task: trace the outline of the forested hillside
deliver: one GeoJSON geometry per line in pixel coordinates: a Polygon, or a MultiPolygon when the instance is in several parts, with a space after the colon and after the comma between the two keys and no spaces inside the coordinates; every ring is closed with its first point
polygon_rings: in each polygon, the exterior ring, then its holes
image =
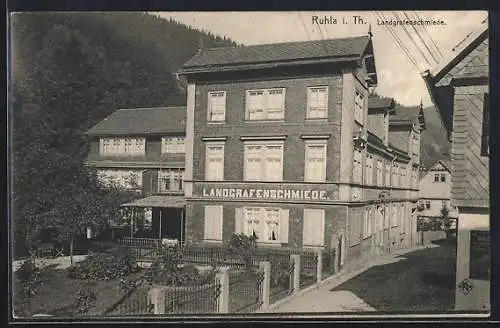
{"type": "Polygon", "coordinates": [[[424,112],[426,124],[426,130],[422,131],[421,144],[421,166],[425,169],[429,168],[438,160],[449,159],[451,149],[451,145],[447,138],[447,133],[441,122],[441,119],[435,107],[434,106],[424,107],[424,112]]]}
{"type": "MultiPolygon", "coordinates": [[[[89,176],[82,164],[89,149],[83,132],[118,108],[177,105],[185,103],[185,91],[173,74],[182,64],[195,54],[201,38],[204,46],[211,47],[235,45],[232,41],[197,31],[179,23],[143,13],[17,13],[11,19],[12,102],[10,106],[13,184],[13,211],[14,227],[18,244],[23,244],[26,238],[43,226],[54,225],[59,235],[69,234],[73,236],[98,220],[101,214],[96,212],[106,195],[98,193],[95,179],[89,176]],[[80,229],[68,231],[60,228],[75,225],[80,229]],[[94,194],[99,194],[99,199],[91,199],[94,194]]],[[[109,199],[113,207],[122,200],[122,196],[109,199]]]]}

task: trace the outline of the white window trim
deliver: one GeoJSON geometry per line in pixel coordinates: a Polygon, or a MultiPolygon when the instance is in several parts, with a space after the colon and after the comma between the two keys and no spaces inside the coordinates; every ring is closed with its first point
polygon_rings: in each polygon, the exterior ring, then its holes
{"type": "Polygon", "coordinates": [[[327,158],[328,152],[327,141],[325,140],[306,140],[305,143],[305,151],[304,174],[304,181],[309,182],[324,182],[326,181],[327,165],[327,158]],[[318,180],[311,179],[311,177],[309,177],[307,172],[309,171],[307,166],[309,162],[309,160],[308,162],[310,147],[313,146],[320,146],[324,147],[323,167],[324,171],[322,172],[323,178],[318,180]]]}
{"type": "MultiPolygon", "coordinates": [[[[244,181],[269,181],[274,182],[279,181],[283,181],[284,161],[284,151],[285,153],[284,144],[284,140],[279,140],[259,141],[253,140],[255,141],[244,141],[244,160],[243,171],[244,181]],[[247,166],[248,160],[247,146],[281,146],[281,173],[279,179],[275,180],[267,180],[262,178],[262,175],[259,180],[248,180],[247,166]]],[[[263,164],[265,157],[261,157],[262,162],[261,165],[263,164]]]]}
{"type": "Polygon", "coordinates": [[[100,155],[106,156],[107,155],[121,155],[136,156],[145,154],[145,137],[119,137],[111,138],[100,138],[99,143],[99,147],[100,155]],[[141,150],[137,152],[137,148],[138,142],[141,146],[141,150]],[[108,148],[104,147],[104,143],[106,140],[108,143],[108,148]],[[118,143],[118,149],[114,146],[118,143]]]}
{"type": "Polygon", "coordinates": [[[354,93],[354,120],[359,123],[359,124],[364,125],[364,121],[365,101],[365,97],[364,93],[356,89],[354,93]],[[361,108],[358,107],[357,100],[357,93],[362,99],[362,103],[361,108]]]}
{"type": "Polygon", "coordinates": [[[274,207],[269,207],[247,206],[243,208],[243,233],[248,236],[252,236],[249,231],[247,214],[249,209],[256,210],[259,212],[259,221],[258,225],[260,237],[256,241],[257,243],[262,244],[274,244],[281,245],[281,230],[280,232],[282,221],[281,223],[282,208],[274,207]],[[267,215],[267,211],[278,211],[278,222],[276,232],[277,233],[276,240],[268,240],[267,238],[263,238],[269,232],[267,222],[266,223],[267,215]]]}
{"type": "Polygon", "coordinates": [[[221,91],[212,91],[208,92],[207,97],[207,121],[209,122],[220,123],[224,123],[225,121],[226,116],[227,100],[227,95],[226,91],[225,91],[219,90],[221,91]],[[220,94],[218,93],[223,93],[224,103],[224,107],[223,118],[219,120],[216,120],[212,119],[212,104],[211,99],[212,95],[216,94],[220,94]]]}
{"type": "Polygon", "coordinates": [[[312,86],[307,88],[307,104],[306,115],[306,119],[310,120],[319,119],[326,119],[328,118],[329,98],[328,100],[329,87],[327,86],[312,86]],[[311,99],[311,91],[317,89],[325,89],[325,101],[324,116],[320,117],[313,117],[311,116],[311,112],[312,108],[310,103],[311,99]]]}
{"type": "Polygon", "coordinates": [[[182,192],[184,187],[184,170],[179,168],[167,168],[163,169],[158,170],[158,192],[160,193],[177,192],[182,192]],[[175,181],[175,180],[176,175],[179,179],[178,183],[179,187],[178,189],[164,189],[162,183],[164,179],[164,177],[168,177],[171,183],[175,181]]]}
{"type": "Polygon", "coordinates": [[[224,180],[225,162],[225,142],[221,141],[207,141],[205,144],[205,180],[208,181],[222,181],[224,180]],[[211,147],[222,147],[222,151],[221,149],[222,155],[222,166],[221,173],[222,177],[215,177],[215,179],[211,176],[209,176],[210,172],[210,170],[208,170],[210,157],[209,154],[209,148],[211,147]]]}
{"type": "Polygon", "coordinates": [[[277,88],[272,88],[254,89],[246,90],[245,95],[245,121],[253,122],[254,121],[258,122],[267,121],[283,121],[285,116],[286,92],[286,88],[282,87],[275,87],[277,88]],[[274,119],[267,117],[263,119],[251,119],[249,109],[249,93],[254,92],[263,92],[263,111],[264,115],[268,116],[267,98],[269,91],[274,90],[282,90],[282,99],[283,97],[281,112],[283,117],[274,119]]]}
{"type": "Polygon", "coordinates": [[[179,137],[175,136],[166,136],[161,138],[161,153],[164,154],[168,153],[171,154],[180,154],[185,153],[185,138],[180,136],[179,137]]]}

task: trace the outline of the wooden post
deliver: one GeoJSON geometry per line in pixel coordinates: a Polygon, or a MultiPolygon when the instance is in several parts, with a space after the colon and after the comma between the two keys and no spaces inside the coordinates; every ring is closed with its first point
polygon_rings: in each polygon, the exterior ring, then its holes
{"type": "Polygon", "coordinates": [[[316,252],[317,262],[317,283],[320,283],[322,279],[322,270],[323,266],[322,259],[322,252],[321,250],[317,250],[316,252]]]}
{"type": "Polygon", "coordinates": [[[181,208],[181,219],[180,236],[179,245],[183,245],[183,234],[184,224],[185,208],[181,208]]]}
{"type": "Polygon", "coordinates": [[[216,283],[220,284],[220,293],[218,299],[218,313],[229,313],[229,267],[221,267],[216,275],[216,283]]]}
{"type": "Polygon", "coordinates": [[[299,291],[300,287],[300,255],[296,254],[292,254],[291,256],[290,254],[290,259],[294,265],[293,278],[293,293],[297,293],[299,291]]]}
{"type": "Polygon", "coordinates": [[[264,272],[264,278],[262,282],[262,302],[261,309],[265,309],[270,306],[269,305],[270,293],[270,285],[271,263],[268,261],[262,261],[259,265],[259,269],[264,272]]]}

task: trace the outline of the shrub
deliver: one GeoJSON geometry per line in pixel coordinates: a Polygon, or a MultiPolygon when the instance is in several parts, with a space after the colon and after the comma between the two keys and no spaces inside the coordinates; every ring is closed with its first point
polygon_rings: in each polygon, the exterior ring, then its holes
{"type": "Polygon", "coordinates": [[[127,276],[139,270],[139,268],[134,258],[129,255],[116,255],[94,254],[89,256],[85,259],[72,266],[67,269],[69,279],[96,280],[111,280],[127,276]]]}
{"type": "Polygon", "coordinates": [[[33,260],[29,259],[24,261],[20,267],[15,274],[18,279],[19,279],[21,296],[28,297],[35,295],[37,291],[37,287],[41,284],[40,270],[35,264],[33,260]]]}
{"type": "Polygon", "coordinates": [[[89,311],[95,304],[97,297],[96,299],[96,294],[92,291],[84,289],[81,289],[77,291],[75,298],[75,304],[79,313],[85,313],[89,311]]]}
{"type": "Polygon", "coordinates": [[[181,265],[182,256],[179,249],[171,249],[164,247],[161,251],[162,253],[147,271],[144,278],[150,283],[172,286],[188,286],[205,284],[213,281],[215,274],[215,270],[208,270],[205,272],[201,272],[192,264],[181,265]]]}
{"type": "Polygon", "coordinates": [[[249,269],[253,268],[253,259],[255,255],[257,247],[256,238],[255,236],[249,236],[242,234],[233,234],[229,240],[224,244],[225,252],[227,257],[235,257],[241,259],[245,265],[246,268],[249,269]]]}

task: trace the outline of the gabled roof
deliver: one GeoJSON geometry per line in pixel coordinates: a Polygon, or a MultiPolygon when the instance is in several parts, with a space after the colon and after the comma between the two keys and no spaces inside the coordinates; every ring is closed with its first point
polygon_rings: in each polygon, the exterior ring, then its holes
{"type": "Polygon", "coordinates": [[[119,109],[94,126],[85,133],[96,136],[119,135],[138,135],[153,134],[176,133],[185,133],[186,110],[186,106],[178,106],[174,107],[135,108],[127,109],[119,109]]]}
{"type": "Polygon", "coordinates": [[[426,170],[427,172],[431,171],[436,170],[437,165],[439,164],[445,169],[449,172],[451,173],[451,162],[448,160],[439,160],[432,164],[428,170],[426,170]]]}
{"type": "Polygon", "coordinates": [[[401,123],[408,124],[414,124],[422,130],[426,129],[425,128],[425,119],[423,110],[422,105],[417,106],[397,106],[395,109],[395,115],[391,116],[389,121],[390,125],[401,124],[401,123]]]}
{"type": "MultiPolygon", "coordinates": [[[[221,47],[201,50],[193,57],[186,62],[179,71],[184,74],[225,70],[244,69],[250,69],[260,67],[275,67],[278,65],[285,65],[324,62],[343,62],[360,60],[364,55],[369,53],[373,55],[373,50],[370,35],[363,36],[334,39],[279,43],[246,46],[226,47],[221,47]]],[[[373,56],[371,56],[370,59],[374,70],[374,63],[373,56]]],[[[374,76],[374,83],[376,83],[376,76],[374,76]]]]}
{"type": "MultiPolygon", "coordinates": [[[[486,84],[488,75],[488,60],[484,59],[479,63],[465,63],[465,59],[476,49],[482,47],[486,52],[488,45],[484,43],[488,36],[488,22],[484,20],[480,27],[475,31],[466,36],[462,42],[456,47],[450,51],[443,61],[435,67],[427,70],[421,74],[425,82],[432,101],[438,110],[442,120],[443,124],[447,130],[449,140],[451,137],[451,132],[453,128],[453,104],[454,90],[451,84],[456,83],[464,79],[475,80],[475,84],[486,84]],[[462,61],[466,65],[453,74],[451,74],[454,68],[460,65],[462,61]]],[[[478,60],[474,58],[471,60],[478,60]]]]}

